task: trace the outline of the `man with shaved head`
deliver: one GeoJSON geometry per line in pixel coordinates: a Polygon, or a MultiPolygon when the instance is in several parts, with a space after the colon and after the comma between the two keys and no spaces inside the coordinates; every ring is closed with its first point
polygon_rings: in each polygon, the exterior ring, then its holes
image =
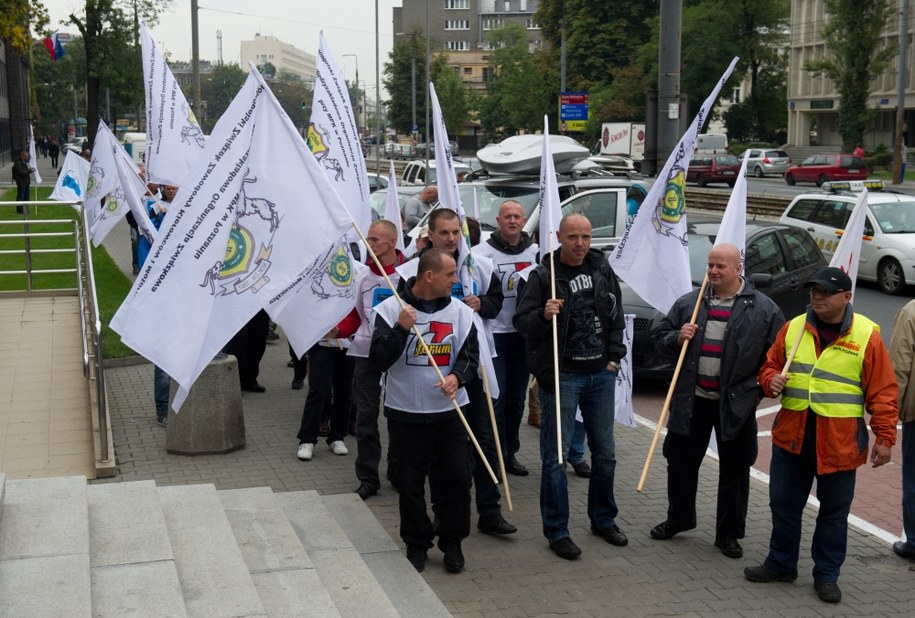
{"type": "Polygon", "coordinates": [[[739,249],[734,244],[718,244],[709,252],[707,265],[708,287],[702,299],[696,322],[691,324],[692,313],[699,299],[699,290],[694,290],[678,299],[653,331],[662,352],[676,359],[683,345],[690,344],[674,389],[663,452],[668,462],[668,519],[649,530],[653,539],[664,540],[696,527],[696,500],[699,470],[714,427],[720,461],[715,544],[726,557],[741,558],[744,551],[737,540],[744,537],[749,493],[749,469],[758,456],[756,410],[763,393],[757,383],[757,374],[766,359],[766,354],[785,320],[780,310],[771,299],[756,290],[752,283],[741,276],[742,261],[739,249]]]}
{"type": "Polygon", "coordinates": [[[542,409],[540,442],[541,468],[540,506],[544,534],[552,551],[562,559],[575,560],[582,552],[572,539],[569,530],[569,507],[565,464],[568,460],[576,412],[580,408],[592,455],[593,470],[588,487],[588,513],[591,531],[614,546],[625,546],[629,541],[616,522],[618,511],[614,495],[615,457],[614,426],[614,398],[619,362],[626,352],[622,337],[625,326],[619,283],[607,260],[600,251],[590,249],[592,228],[589,219],[573,212],[561,220],[558,236],[561,247],[533,270],[518,301],[513,323],[518,332],[526,338],[526,356],[531,373],[537,378],[542,409]],[[562,438],[562,465],[557,450],[557,404],[562,438]],[[551,323],[555,315],[558,327],[558,348],[554,353],[551,323]],[[554,357],[559,363],[559,402],[556,396],[554,357]],[[551,271],[555,278],[555,298],[551,291],[551,271]]]}

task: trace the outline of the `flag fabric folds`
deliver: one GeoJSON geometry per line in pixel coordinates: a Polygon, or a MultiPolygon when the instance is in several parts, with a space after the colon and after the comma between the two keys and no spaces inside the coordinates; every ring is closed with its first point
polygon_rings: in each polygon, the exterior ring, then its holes
{"type": "MultiPolygon", "coordinates": [[[[63,201],[84,201],[87,181],[89,175],[90,163],[72,151],[68,151],[61,167],[55,187],[48,199],[63,201]]],[[[80,210],[80,205],[73,205],[75,209],[80,210]]]]}
{"type": "MultiPolygon", "coordinates": [[[[178,412],[196,378],[232,336],[260,309],[281,306],[301,274],[303,264],[311,264],[320,253],[333,245],[353,222],[351,216],[253,64],[245,84],[219,120],[203,152],[184,177],[158,237],[130,293],[110,324],[122,336],[123,342],[163,369],[180,385],[171,407],[178,412]],[[170,316],[167,328],[157,327],[164,315],[170,316]],[[312,207],[302,208],[303,195],[312,207]]],[[[308,321],[311,316],[301,315],[300,321],[308,321]]]]}
{"type": "Polygon", "coordinates": [[[539,200],[540,214],[538,233],[538,241],[541,260],[553,250],[559,247],[557,233],[562,216],[560,206],[560,200],[554,162],[551,150],[549,136],[549,123],[548,116],[544,115],[544,135],[541,161],[540,184],[540,196],[539,200]]]}
{"type": "Polygon", "coordinates": [[[50,56],[53,61],[59,60],[65,54],[64,49],[59,39],[58,33],[54,33],[42,39],[43,46],[48,50],[50,56]]]}
{"type": "MultiPolygon", "coordinates": [[[[307,146],[336,195],[345,204],[360,230],[366,233],[371,222],[371,213],[367,173],[347,87],[343,75],[322,33],[320,37],[311,121],[308,130],[307,146]]],[[[322,251],[312,263],[302,265],[300,279],[288,294],[281,308],[267,308],[274,321],[281,326],[296,353],[301,356],[351,311],[356,301],[358,268],[362,267],[352,253],[352,245],[360,239],[354,229],[344,230],[346,236],[318,248],[322,251]]],[[[325,206],[306,192],[301,195],[299,208],[306,213],[325,206]]]]}
{"type": "Polygon", "coordinates": [[[201,154],[205,145],[205,137],[187,100],[145,24],[140,23],[143,74],[146,102],[146,176],[149,182],[177,186],[190,167],[201,154]]]}
{"type": "Polygon", "coordinates": [[[830,261],[830,266],[840,268],[851,278],[853,295],[855,290],[864,232],[868,199],[868,191],[866,187],[859,195],[838,245],[830,261]]]}
{"type": "Polygon", "coordinates": [[[735,245],[740,250],[741,264],[745,263],[747,195],[747,179],[746,174],[750,149],[746,149],[739,173],[727,205],[716,237],[715,244],[729,243],[735,245]]]}
{"type": "Polygon", "coordinates": [[[43,182],[42,178],[38,170],[38,162],[34,137],[33,127],[29,124],[29,144],[28,148],[31,164],[33,167],[33,177],[36,183],[39,184],[43,182]]]}
{"type": "Polygon", "coordinates": [[[397,182],[395,169],[393,160],[390,161],[389,182],[387,190],[384,218],[394,224],[398,231],[396,243],[396,248],[402,252],[405,250],[403,230],[399,199],[397,189],[397,182]]]}
{"type": "Polygon", "coordinates": [[[708,118],[718,94],[739,60],[735,57],[701,107],[698,113],[668,159],[646,197],[632,226],[628,228],[611,256],[610,261],[616,273],[643,299],[662,313],[666,313],[675,300],[692,288],[686,232],[686,207],[684,194],[686,175],[696,137],[708,118]]]}

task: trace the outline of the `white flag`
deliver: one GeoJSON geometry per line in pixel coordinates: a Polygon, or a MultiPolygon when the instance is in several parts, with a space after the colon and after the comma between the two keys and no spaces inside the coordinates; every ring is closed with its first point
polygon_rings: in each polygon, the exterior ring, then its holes
{"type": "Polygon", "coordinates": [[[152,198],[146,185],[140,177],[128,164],[129,158],[118,156],[115,160],[120,185],[123,196],[137,224],[139,233],[144,236],[151,246],[156,238],[158,231],[150,220],[147,205],[147,197],[152,198]]]}
{"type": "Polygon", "coordinates": [[[43,182],[42,178],[38,170],[38,162],[34,137],[33,127],[29,124],[29,148],[28,148],[31,164],[33,168],[33,177],[37,185],[43,182]]]}
{"type": "Polygon", "coordinates": [[[635,314],[625,314],[625,327],[623,339],[627,352],[620,362],[620,368],[616,377],[616,385],[614,402],[615,406],[615,421],[630,427],[636,427],[632,397],[633,378],[632,367],[632,352],[635,314]]]}
{"type": "Polygon", "coordinates": [[[625,232],[610,259],[616,274],[647,302],[663,313],[667,312],[675,300],[692,289],[686,231],[686,207],[684,193],[687,171],[692,153],[693,143],[711,111],[718,94],[739,60],[735,57],[701,108],[684,135],[674,149],[647,195],[632,226],[625,232]]]}
{"type": "Polygon", "coordinates": [[[745,263],[747,188],[746,174],[750,149],[745,152],[736,183],[733,188],[716,237],[715,244],[729,243],[735,245],[739,250],[742,264],[745,263]]]}
{"type": "Polygon", "coordinates": [[[177,186],[204,149],[205,137],[188,102],[146,26],[141,22],[140,27],[144,84],[145,88],[147,129],[145,159],[147,178],[150,182],[177,186]]]}
{"type": "MultiPolygon", "coordinates": [[[[346,84],[330,49],[321,32],[311,120],[308,130],[308,146],[336,194],[347,206],[359,229],[366,233],[371,222],[371,212],[367,173],[346,84]]],[[[281,326],[296,353],[302,356],[355,307],[359,264],[351,252],[351,243],[360,240],[354,229],[348,228],[344,236],[318,248],[322,252],[302,271],[294,288],[288,291],[281,305],[268,309],[275,322],[281,326]]],[[[300,207],[308,214],[314,206],[306,198],[300,207]]]]}
{"type": "Polygon", "coordinates": [[[397,182],[393,159],[390,161],[389,182],[386,197],[385,211],[384,218],[394,224],[397,229],[396,249],[404,252],[405,249],[403,237],[403,230],[399,199],[397,189],[397,182]]]}
{"type": "Polygon", "coordinates": [[[539,205],[540,211],[538,234],[538,241],[541,259],[560,246],[556,235],[562,216],[554,163],[550,145],[548,116],[544,115],[543,147],[541,160],[539,205]]]}
{"type": "MultiPolygon", "coordinates": [[[[110,324],[126,344],[166,371],[180,385],[172,406],[178,411],[192,384],[215,355],[257,311],[281,305],[287,292],[300,277],[303,264],[310,264],[323,249],[332,245],[352,223],[350,214],[253,64],[246,82],[215,127],[203,153],[179,185],[171,210],[133,288],[110,324]],[[166,329],[150,327],[164,315],[177,316],[166,329]],[[301,207],[305,195],[312,208],[301,207]]],[[[299,320],[308,321],[312,316],[302,315],[299,320]]]]}
{"type": "Polygon", "coordinates": [[[859,195],[855,206],[847,222],[845,229],[828,266],[841,268],[851,279],[853,295],[855,290],[864,232],[868,199],[868,191],[866,187],[859,195]]]}
{"type": "MultiPolygon", "coordinates": [[[[90,166],[88,161],[71,151],[67,151],[65,159],[62,166],[54,189],[48,199],[63,201],[84,201],[90,166]]],[[[80,205],[74,205],[75,209],[80,210],[80,205]]]]}

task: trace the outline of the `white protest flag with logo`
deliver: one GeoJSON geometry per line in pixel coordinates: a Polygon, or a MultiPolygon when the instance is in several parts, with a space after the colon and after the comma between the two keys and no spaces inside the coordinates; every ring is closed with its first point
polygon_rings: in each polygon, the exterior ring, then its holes
{"type": "Polygon", "coordinates": [[[205,145],[205,137],[187,100],[145,24],[141,22],[140,27],[143,73],[146,103],[146,151],[145,158],[147,178],[150,182],[177,186],[190,167],[202,153],[205,145]]]}
{"type": "Polygon", "coordinates": [[[617,373],[614,403],[615,407],[614,416],[616,422],[632,427],[636,427],[632,397],[633,380],[632,363],[633,356],[632,352],[634,332],[634,321],[636,317],[634,314],[625,314],[624,342],[627,352],[620,362],[620,368],[617,373]]]}
{"type": "MultiPolygon", "coordinates": [[[[90,166],[88,161],[71,151],[67,151],[66,156],[60,170],[55,187],[48,199],[63,201],[84,201],[90,166]]],[[[80,210],[80,205],[74,205],[75,209],[80,210]]]]}
{"type": "Polygon", "coordinates": [[[145,183],[129,164],[129,160],[122,156],[115,156],[115,162],[122,195],[134,217],[139,233],[145,236],[151,247],[158,232],[150,220],[147,208],[147,196],[151,197],[145,183]]]}
{"type": "Polygon", "coordinates": [[[729,243],[735,245],[739,250],[742,264],[745,260],[746,228],[747,200],[747,179],[746,175],[749,153],[749,148],[744,154],[738,177],[733,188],[716,237],[715,244],[729,243]]]}
{"type": "MultiPolygon", "coordinates": [[[[439,201],[443,207],[454,211],[458,214],[462,231],[462,239],[458,246],[458,273],[464,296],[487,293],[489,273],[485,279],[479,272],[482,289],[474,292],[473,277],[474,261],[470,251],[469,232],[464,208],[461,200],[447,132],[434,84],[429,84],[435,152],[436,174],[439,201]]],[[[486,373],[491,397],[496,400],[500,395],[499,385],[494,367],[495,346],[488,320],[481,318],[478,312],[474,312],[474,322],[477,329],[480,349],[480,370],[486,373]]]]}
{"type": "Polygon", "coordinates": [[[399,199],[397,189],[397,182],[393,159],[390,161],[389,182],[387,190],[384,218],[394,224],[397,229],[396,249],[404,252],[405,249],[403,237],[403,230],[399,199]]]}
{"type": "Polygon", "coordinates": [[[139,171],[135,164],[105,124],[100,122],[93,147],[93,151],[85,208],[90,217],[90,231],[94,245],[98,246],[128,210],[133,210],[137,223],[142,228],[151,231],[154,238],[155,231],[146,214],[145,205],[132,209],[123,186],[134,179],[139,180],[139,171]]]}
{"type": "Polygon", "coordinates": [[[849,277],[852,284],[852,293],[854,294],[864,234],[868,197],[868,191],[866,187],[859,195],[854,208],[847,222],[845,229],[828,266],[841,268],[849,277]]]}
{"type": "Polygon", "coordinates": [[[559,246],[557,233],[562,216],[560,206],[560,200],[554,162],[550,146],[549,123],[548,115],[544,115],[543,146],[541,160],[540,183],[540,195],[539,199],[540,215],[538,233],[538,241],[541,259],[559,246]]]}
{"type": "Polygon", "coordinates": [[[29,124],[29,143],[28,150],[30,158],[30,162],[33,168],[33,177],[36,183],[39,184],[43,182],[43,180],[38,170],[38,162],[34,137],[33,127],[29,124]]]}
{"type": "MultiPolygon", "coordinates": [[[[130,293],[110,324],[122,336],[123,342],[166,371],[180,385],[172,406],[178,412],[195,380],[224,345],[258,311],[280,301],[300,275],[303,266],[333,244],[352,223],[351,216],[253,64],[245,84],[218,121],[203,153],[182,180],[171,211],[130,293]],[[149,327],[161,320],[162,315],[178,316],[165,329],[149,327]],[[303,198],[313,206],[302,208],[303,198]]],[[[312,316],[299,316],[306,322],[312,316]]]]}
{"type": "MultiPolygon", "coordinates": [[[[339,199],[346,204],[360,231],[367,232],[371,218],[367,172],[346,83],[322,32],[319,46],[311,120],[307,135],[307,145],[339,199]]],[[[301,265],[300,274],[295,286],[285,294],[282,302],[267,308],[275,322],[281,326],[296,353],[302,355],[345,317],[355,306],[357,273],[360,266],[351,253],[351,243],[360,240],[354,229],[348,228],[345,235],[321,247],[316,260],[301,265]]],[[[303,194],[299,207],[307,214],[321,203],[311,200],[310,194],[303,194]]]]}
{"type": "Polygon", "coordinates": [[[626,231],[610,258],[611,264],[617,274],[643,299],[662,313],[666,313],[675,300],[692,289],[686,231],[685,181],[695,139],[711,112],[716,98],[739,60],[735,56],[668,159],[648,193],[632,225],[626,231]]]}

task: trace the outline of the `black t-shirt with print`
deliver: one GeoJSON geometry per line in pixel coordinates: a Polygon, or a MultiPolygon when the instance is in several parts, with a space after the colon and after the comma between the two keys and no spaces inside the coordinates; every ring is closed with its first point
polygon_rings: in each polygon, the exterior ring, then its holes
{"type": "Polygon", "coordinates": [[[605,368],[608,362],[603,332],[604,326],[601,322],[595,304],[595,300],[592,270],[587,262],[579,266],[570,266],[558,261],[556,267],[558,273],[570,282],[571,294],[563,309],[568,317],[568,327],[563,348],[562,370],[577,373],[591,373],[605,368]]]}

